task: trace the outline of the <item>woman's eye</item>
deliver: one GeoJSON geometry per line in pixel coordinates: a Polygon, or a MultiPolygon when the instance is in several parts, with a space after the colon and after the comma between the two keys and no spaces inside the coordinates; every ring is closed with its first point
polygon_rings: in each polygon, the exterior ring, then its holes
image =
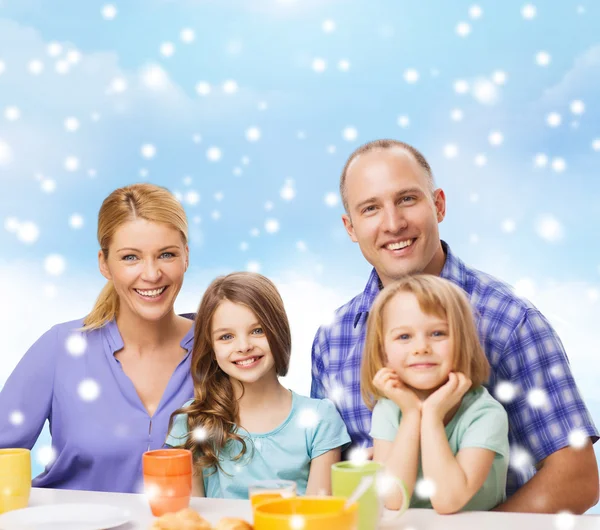
{"type": "Polygon", "coordinates": [[[163,257],[170,258],[175,257],[175,254],[171,252],[163,252],[165,253],[161,254],[161,258],[163,257]]]}
{"type": "Polygon", "coordinates": [[[137,256],[133,255],[127,255],[122,258],[125,261],[133,261],[137,260],[137,256]]]}

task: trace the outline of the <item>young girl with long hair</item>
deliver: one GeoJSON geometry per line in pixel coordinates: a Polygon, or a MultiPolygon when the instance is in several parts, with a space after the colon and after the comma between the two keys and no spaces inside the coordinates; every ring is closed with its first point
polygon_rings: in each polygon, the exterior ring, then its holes
{"type": "MultiPolygon", "coordinates": [[[[441,513],[451,513],[463,510],[489,510],[504,500],[509,451],[507,414],[501,404],[494,399],[482,385],[489,376],[489,365],[478,338],[471,308],[465,295],[458,287],[446,280],[430,275],[415,275],[398,281],[384,288],[378,296],[368,318],[366,344],[361,373],[361,388],[364,400],[373,411],[371,433],[374,443],[374,460],[384,463],[388,471],[405,483],[411,499],[411,507],[432,508],[441,513]]],[[[400,496],[390,495],[385,502],[389,508],[398,508],[400,496]]]]}
{"type": "Polygon", "coordinates": [[[256,480],[285,479],[296,482],[298,494],[330,494],[330,466],[341,459],[341,448],[350,442],[344,423],[332,402],[300,396],[284,387],[278,380],[288,372],[291,349],[291,333],[283,302],[274,284],[261,274],[239,272],[217,278],[206,290],[197,312],[192,360],[192,375],[194,382],[194,398],[173,414],[171,431],[165,445],[190,449],[194,455],[196,479],[194,493],[211,497],[248,498],[248,486],[256,480]]]}

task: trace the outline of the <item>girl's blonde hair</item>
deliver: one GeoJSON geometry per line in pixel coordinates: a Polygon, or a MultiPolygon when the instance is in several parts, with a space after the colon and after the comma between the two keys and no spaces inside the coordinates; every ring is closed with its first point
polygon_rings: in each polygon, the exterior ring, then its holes
{"type": "Polygon", "coordinates": [[[243,447],[235,459],[240,459],[246,451],[244,439],[236,432],[239,421],[239,409],[230,377],[218,365],[213,348],[212,319],[220,303],[226,300],[246,306],[254,313],[265,333],[272,354],[277,375],[285,376],[288,370],[291,351],[291,332],[283,301],[275,285],[267,278],[257,273],[237,272],[215,279],[209,286],[203,296],[196,316],[191,368],[195,394],[193,403],[174,412],[171,417],[169,431],[177,414],[186,413],[188,420],[188,436],[184,447],[195,453],[195,465],[198,470],[220,467],[218,454],[230,440],[237,440],[243,447]],[[189,434],[200,426],[204,435],[201,440],[189,434]]]}
{"type": "MultiPolygon", "coordinates": [[[[186,214],[180,202],[165,188],[146,183],[131,185],[114,190],[103,202],[98,215],[97,238],[105,259],[108,259],[108,250],[115,232],[126,222],[138,219],[142,219],[152,222],[165,224],[176,229],[180,232],[183,242],[187,245],[188,229],[186,214]]],[[[108,281],[98,297],[92,310],[85,318],[83,330],[93,330],[101,327],[118,316],[119,308],[119,299],[112,281],[108,281]]]]}
{"type": "Polygon", "coordinates": [[[422,312],[447,320],[450,334],[453,340],[454,356],[453,371],[463,372],[472,382],[471,388],[477,388],[489,378],[490,367],[478,337],[471,305],[463,290],[450,282],[437,276],[421,274],[406,277],[387,286],[378,295],[369,314],[365,346],[361,369],[361,392],[364,402],[372,410],[376,401],[383,397],[373,384],[373,379],[379,370],[387,365],[387,358],[384,347],[383,312],[389,301],[397,294],[403,292],[412,293],[417,299],[422,312]]]}

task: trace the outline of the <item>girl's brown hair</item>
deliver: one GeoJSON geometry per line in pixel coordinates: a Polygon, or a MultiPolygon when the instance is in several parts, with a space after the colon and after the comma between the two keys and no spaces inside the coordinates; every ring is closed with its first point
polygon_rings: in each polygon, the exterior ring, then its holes
{"type": "MultiPolygon", "coordinates": [[[[105,259],[108,259],[108,250],[115,233],[120,226],[131,220],[142,219],[152,222],[166,224],[176,229],[180,232],[183,242],[187,245],[188,229],[186,214],[180,202],[165,188],[146,183],[131,185],[114,190],[103,202],[98,215],[97,238],[105,259]]],[[[98,297],[92,310],[84,319],[83,330],[93,330],[101,327],[118,316],[119,308],[119,299],[112,281],[108,281],[98,297]]]]}
{"type": "Polygon", "coordinates": [[[397,294],[403,292],[411,293],[416,297],[423,312],[447,320],[454,347],[454,370],[463,373],[472,380],[472,388],[476,388],[488,380],[490,367],[478,337],[471,306],[464,291],[449,281],[436,276],[421,274],[406,277],[387,286],[379,293],[369,314],[367,325],[367,333],[361,369],[361,393],[364,401],[371,410],[374,406],[376,401],[383,397],[373,384],[373,379],[379,370],[387,365],[387,358],[384,347],[383,312],[389,301],[397,294]]]}
{"type": "Polygon", "coordinates": [[[257,273],[237,272],[215,279],[209,286],[203,296],[196,316],[191,366],[194,388],[194,400],[192,404],[176,411],[171,415],[169,431],[176,415],[183,413],[187,414],[188,434],[184,447],[195,453],[195,465],[197,470],[220,467],[218,455],[228,442],[234,440],[240,442],[242,449],[235,459],[240,459],[246,451],[246,445],[243,439],[237,432],[239,409],[230,377],[218,366],[213,348],[212,335],[212,320],[217,307],[225,300],[246,306],[255,314],[265,333],[273,357],[277,376],[285,376],[288,370],[291,351],[291,333],[282,298],[274,284],[267,278],[257,273]],[[200,437],[192,435],[197,427],[204,434],[200,437]]]}

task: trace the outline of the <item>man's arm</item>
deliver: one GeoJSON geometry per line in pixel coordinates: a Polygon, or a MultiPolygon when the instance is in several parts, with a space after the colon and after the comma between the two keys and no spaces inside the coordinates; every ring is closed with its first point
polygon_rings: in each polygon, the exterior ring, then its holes
{"type": "Polygon", "coordinates": [[[326,365],[328,360],[327,357],[329,350],[328,338],[324,327],[320,327],[315,336],[312,347],[311,358],[311,362],[312,368],[311,372],[312,376],[310,396],[312,398],[320,399],[327,398],[327,383],[323,382],[327,380],[327,372],[326,365]]]}
{"type": "Polygon", "coordinates": [[[498,511],[552,513],[567,510],[576,514],[581,514],[597,503],[599,499],[599,478],[597,464],[592,444],[588,443],[583,449],[577,449],[566,447],[555,452],[541,462],[541,467],[533,478],[529,481],[504,503],[494,509],[498,511]]]}
{"type": "Polygon", "coordinates": [[[500,380],[503,376],[518,390],[515,400],[505,405],[509,418],[510,431],[513,437],[512,443],[525,448],[537,462],[537,474],[496,509],[507,511],[536,512],[555,512],[565,510],[575,513],[583,513],[598,501],[598,470],[592,444],[598,439],[598,432],[584,403],[572,375],[569,363],[561,341],[546,318],[537,309],[529,308],[518,323],[514,326],[501,357],[500,365],[496,370],[500,380]],[[578,449],[570,446],[570,436],[575,431],[592,440],[584,448],[578,449]],[[544,403],[533,405],[529,398],[534,390],[544,403]]]}

